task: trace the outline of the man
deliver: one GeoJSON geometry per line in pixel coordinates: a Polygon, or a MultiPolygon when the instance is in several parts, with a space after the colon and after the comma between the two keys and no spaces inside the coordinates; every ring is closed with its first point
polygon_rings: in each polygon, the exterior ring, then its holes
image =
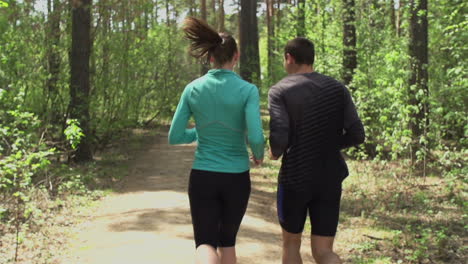
{"type": "Polygon", "coordinates": [[[333,244],[338,223],[341,194],[341,184],[344,178],[348,176],[348,168],[339,150],[364,142],[364,128],[359,118],[349,92],[344,85],[332,78],[314,71],[313,67],[315,54],[313,43],[306,38],[296,38],[287,43],[284,53],[284,67],[289,75],[269,89],[270,130],[270,143],[272,160],[283,156],[278,182],[277,205],[279,221],[283,230],[283,264],[292,264],[303,263],[300,254],[301,237],[308,210],[312,226],[311,240],[313,257],[318,264],[342,263],[338,255],[333,252],[333,244]]]}

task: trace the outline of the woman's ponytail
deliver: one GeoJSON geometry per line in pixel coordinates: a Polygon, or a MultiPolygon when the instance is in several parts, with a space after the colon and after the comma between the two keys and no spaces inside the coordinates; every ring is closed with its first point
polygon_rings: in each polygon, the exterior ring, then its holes
{"type": "Polygon", "coordinates": [[[198,59],[206,57],[209,59],[213,56],[216,64],[222,65],[232,59],[237,49],[237,45],[233,37],[225,33],[220,34],[217,32],[204,21],[193,17],[189,17],[185,19],[183,28],[186,38],[191,42],[190,44],[189,53],[194,57],[198,59]]]}
{"type": "Polygon", "coordinates": [[[209,51],[214,49],[222,43],[222,39],[218,33],[207,24],[203,21],[193,17],[189,17],[185,19],[185,24],[183,29],[185,33],[187,40],[188,38],[191,42],[189,51],[191,55],[198,59],[203,57],[209,53],[209,51]]]}

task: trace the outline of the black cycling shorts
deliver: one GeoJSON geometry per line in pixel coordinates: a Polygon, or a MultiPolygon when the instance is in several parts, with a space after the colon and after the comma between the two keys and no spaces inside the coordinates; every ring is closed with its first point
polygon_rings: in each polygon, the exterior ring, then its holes
{"type": "Polygon", "coordinates": [[[216,249],[218,247],[231,247],[235,245],[237,233],[241,222],[246,210],[250,194],[250,176],[249,171],[241,173],[224,173],[198,170],[192,169],[189,182],[189,191],[190,207],[196,247],[205,244],[210,245],[216,249]]]}
{"type": "Polygon", "coordinates": [[[278,185],[277,198],[277,211],[280,224],[284,230],[290,233],[302,233],[307,215],[307,212],[309,212],[313,235],[326,236],[335,236],[338,224],[342,188],[341,183],[333,183],[310,185],[306,191],[298,192],[286,189],[280,184],[278,185]]]}

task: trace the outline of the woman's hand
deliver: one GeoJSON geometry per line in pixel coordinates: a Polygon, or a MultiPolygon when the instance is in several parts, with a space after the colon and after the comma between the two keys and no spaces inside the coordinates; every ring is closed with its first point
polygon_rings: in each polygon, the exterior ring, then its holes
{"type": "Polygon", "coordinates": [[[263,163],[263,159],[258,159],[253,156],[251,158],[253,162],[256,166],[261,166],[263,163]]]}

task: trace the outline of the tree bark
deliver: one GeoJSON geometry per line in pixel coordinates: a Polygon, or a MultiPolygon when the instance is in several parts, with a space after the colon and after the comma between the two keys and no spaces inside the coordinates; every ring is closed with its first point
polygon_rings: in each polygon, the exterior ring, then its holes
{"type": "Polygon", "coordinates": [[[218,27],[217,23],[217,19],[216,4],[217,0],[211,0],[211,16],[210,14],[211,20],[211,26],[215,29],[219,28],[218,27]]]}
{"type": "Polygon", "coordinates": [[[154,23],[158,24],[158,20],[159,16],[158,17],[159,7],[159,2],[158,0],[154,0],[152,14],[152,21],[154,21],[154,23]]]}
{"type": "Polygon", "coordinates": [[[49,108],[50,103],[49,116],[49,120],[52,124],[56,124],[60,123],[60,113],[52,107],[57,106],[58,92],[57,84],[59,79],[60,67],[60,56],[58,51],[60,42],[60,37],[61,33],[60,30],[61,8],[59,0],[48,0],[48,15],[49,31],[47,35],[49,40],[48,47],[48,68],[50,76],[47,81],[47,100],[46,107],[49,108]]]}
{"type": "Polygon", "coordinates": [[[92,136],[90,133],[89,123],[90,119],[89,110],[89,97],[90,85],[89,66],[92,42],[90,33],[91,29],[91,12],[92,0],[72,0],[72,43],[70,55],[71,78],[70,89],[70,97],[69,114],[70,118],[78,120],[83,131],[84,135],[81,139],[74,154],[73,160],[77,162],[92,161],[91,140],[92,136]]]}
{"type": "Polygon", "coordinates": [[[276,12],[276,21],[277,27],[276,27],[278,30],[278,32],[281,26],[281,18],[282,14],[281,7],[281,0],[276,0],[277,5],[276,12]]]}
{"type": "Polygon", "coordinates": [[[166,23],[167,27],[170,27],[171,26],[170,13],[170,9],[169,0],[167,0],[165,1],[166,15],[166,23]]]}
{"type": "Polygon", "coordinates": [[[194,0],[188,0],[189,4],[189,16],[194,16],[195,14],[195,10],[194,12],[195,6],[194,0]]]}
{"type": "Polygon", "coordinates": [[[241,48],[240,67],[240,73],[241,77],[250,82],[254,81],[258,83],[260,80],[260,67],[259,58],[258,35],[258,29],[256,12],[257,8],[257,2],[250,0],[241,0],[240,23],[240,44],[241,48]]]}
{"type": "Polygon", "coordinates": [[[391,0],[390,3],[390,15],[391,27],[394,33],[396,33],[396,17],[395,4],[395,0],[391,0]]]}
{"type": "Polygon", "coordinates": [[[150,21],[149,16],[149,12],[147,8],[145,8],[144,12],[143,10],[144,25],[145,39],[149,30],[149,23],[150,25],[149,19],[150,21]]]}
{"type": "MultiPolygon", "coordinates": [[[[109,33],[111,30],[111,11],[110,6],[108,0],[101,0],[102,9],[101,14],[103,20],[102,24],[103,28],[102,59],[102,69],[101,74],[103,82],[107,84],[110,82],[109,74],[110,64],[110,52],[109,37],[109,33]]],[[[104,94],[103,103],[106,109],[110,103],[110,97],[108,89],[103,89],[103,96],[104,94]]]]}
{"type": "MultiPolygon", "coordinates": [[[[201,0],[201,11],[200,9],[201,15],[201,19],[207,22],[207,13],[206,0],[201,0]]],[[[208,72],[209,68],[209,63],[207,60],[203,60],[205,61],[202,61],[201,74],[202,75],[206,74],[208,72]]]]}
{"type": "Polygon", "coordinates": [[[355,69],[357,68],[357,62],[356,39],[355,16],[355,0],[343,0],[344,7],[343,22],[343,44],[344,48],[343,55],[343,67],[342,78],[345,85],[349,85],[352,81],[355,69]]]}
{"type": "Polygon", "coordinates": [[[207,21],[207,13],[206,4],[206,0],[200,0],[201,5],[200,9],[201,15],[201,19],[204,19],[202,20],[207,21]]]}
{"type": "Polygon", "coordinates": [[[220,32],[224,32],[225,30],[225,15],[224,4],[224,0],[218,0],[218,16],[219,14],[218,23],[218,31],[220,32]]]}
{"type": "Polygon", "coordinates": [[[267,29],[267,53],[268,51],[267,60],[267,68],[269,80],[271,78],[273,69],[273,56],[274,58],[273,51],[275,47],[274,40],[275,31],[274,33],[274,10],[273,1],[275,0],[266,0],[267,14],[266,13],[267,29]]]}
{"type": "Polygon", "coordinates": [[[401,28],[403,13],[403,7],[405,3],[404,0],[399,0],[398,2],[398,6],[396,22],[396,32],[398,37],[402,36],[401,35],[401,28]]]}
{"type": "MultiPolygon", "coordinates": [[[[409,24],[410,35],[409,50],[411,74],[409,81],[410,88],[409,91],[410,98],[409,102],[416,110],[411,113],[410,127],[413,137],[413,147],[412,145],[413,154],[420,148],[419,140],[423,133],[423,128],[426,124],[426,116],[429,106],[427,102],[427,99],[429,95],[428,82],[428,73],[427,69],[428,63],[428,39],[427,0],[410,0],[410,26],[409,24]]],[[[416,157],[413,155],[413,161],[416,157]]]]}
{"type": "Polygon", "coordinates": [[[305,0],[298,0],[297,3],[298,14],[297,35],[299,37],[305,37],[306,33],[305,22],[305,0]]]}

